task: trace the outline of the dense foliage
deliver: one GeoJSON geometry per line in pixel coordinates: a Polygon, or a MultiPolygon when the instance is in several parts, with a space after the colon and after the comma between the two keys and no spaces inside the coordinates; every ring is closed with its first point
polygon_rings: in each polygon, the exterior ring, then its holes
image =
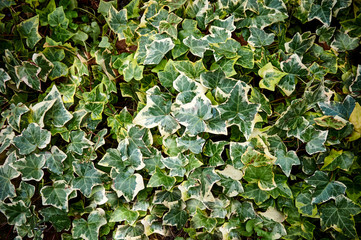
{"type": "Polygon", "coordinates": [[[64,0],[2,0],[0,4],[0,104],[1,108],[0,135],[0,183],[1,239],[122,239],[240,239],[244,238],[281,239],[357,239],[361,224],[361,157],[361,60],[359,44],[361,33],[361,0],[134,0],[130,1],[64,0]]]}

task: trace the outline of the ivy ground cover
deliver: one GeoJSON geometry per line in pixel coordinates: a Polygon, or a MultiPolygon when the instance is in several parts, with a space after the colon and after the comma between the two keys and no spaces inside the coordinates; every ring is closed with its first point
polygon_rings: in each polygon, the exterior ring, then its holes
{"type": "Polygon", "coordinates": [[[201,239],[358,239],[361,230],[361,105],[361,58],[360,54],[361,18],[361,0],[134,0],[130,1],[66,0],[2,0],[0,4],[0,213],[0,239],[201,239]]]}

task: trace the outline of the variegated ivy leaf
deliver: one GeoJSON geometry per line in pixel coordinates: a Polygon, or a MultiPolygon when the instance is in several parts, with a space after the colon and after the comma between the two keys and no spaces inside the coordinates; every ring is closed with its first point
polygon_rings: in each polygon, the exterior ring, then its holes
{"type": "Polygon", "coordinates": [[[160,21],[159,25],[159,29],[160,33],[166,32],[164,33],[166,33],[174,39],[177,39],[178,32],[177,30],[177,26],[182,20],[183,19],[179,17],[173,13],[170,13],[167,18],[168,19],[160,21]]]}
{"type": "MultiPolygon", "coordinates": [[[[263,66],[258,72],[259,76],[263,78],[262,79],[259,84],[260,87],[271,91],[275,91],[275,86],[278,85],[278,84],[283,77],[287,75],[288,74],[280,71],[271,64],[273,63],[270,62],[263,66]]],[[[286,92],[289,88],[286,83],[286,92]]],[[[290,91],[291,90],[288,90],[288,94],[290,91]]]]}
{"type": "Polygon", "coordinates": [[[313,193],[312,196],[312,204],[317,204],[325,202],[331,199],[336,199],[336,197],[345,193],[346,187],[344,184],[338,181],[330,180],[328,176],[325,172],[320,171],[316,171],[311,177],[305,179],[306,182],[315,188],[313,193]]]}
{"type": "Polygon", "coordinates": [[[197,208],[196,213],[191,220],[191,226],[197,229],[198,228],[203,228],[207,231],[210,232],[216,227],[217,221],[215,218],[211,218],[199,209],[198,210],[197,208]]]}
{"type": "Polygon", "coordinates": [[[200,183],[201,185],[201,192],[203,197],[208,196],[211,192],[213,185],[221,180],[221,178],[215,171],[215,167],[205,167],[203,168],[197,168],[194,172],[190,174],[189,179],[193,179],[200,183]]]}
{"type": "Polygon", "coordinates": [[[312,198],[312,194],[310,190],[306,191],[305,191],[298,194],[295,200],[295,206],[297,207],[299,214],[300,212],[303,216],[314,217],[317,215],[317,205],[315,204],[311,204],[312,198]]]}
{"type": "Polygon", "coordinates": [[[320,210],[321,226],[323,230],[330,229],[328,228],[333,228],[339,232],[340,232],[351,238],[358,238],[356,229],[355,228],[355,223],[353,217],[361,212],[361,207],[353,202],[345,196],[341,195],[335,198],[335,202],[331,201],[321,206],[320,210]]]}
{"type": "Polygon", "coordinates": [[[23,82],[30,87],[36,90],[41,90],[40,81],[40,77],[39,79],[38,75],[41,71],[41,68],[29,62],[24,62],[26,61],[22,62],[22,65],[16,66],[15,69],[16,76],[19,78],[21,82],[23,82]]]}
{"type": "Polygon", "coordinates": [[[179,75],[179,74],[175,67],[173,63],[175,63],[170,59],[169,59],[166,64],[163,71],[158,72],[158,77],[160,82],[164,87],[169,88],[173,86],[173,83],[179,75]]]}
{"type": "Polygon", "coordinates": [[[281,62],[281,68],[283,72],[288,73],[288,74],[281,79],[277,85],[278,85],[287,96],[290,96],[295,89],[296,87],[297,81],[297,77],[305,77],[308,73],[307,67],[303,64],[300,58],[297,54],[292,54],[289,59],[285,60],[286,61],[281,62]]]}
{"type": "Polygon", "coordinates": [[[350,37],[347,33],[339,32],[338,31],[335,35],[335,39],[332,41],[331,46],[335,51],[339,52],[343,52],[352,50],[356,48],[359,44],[359,39],[350,37]]]}
{"type": "Polygon", "coordinates": [[[119,197],[124,196],[127,202],[132,202],[138,193],[138,192],[144,189],[144,185],[143,178],[140,174],[134,174],[134,170],[128,170],[118,171],[114,169],[112,169],[110,174],[113,180],[113,184],[112,187],[116,192],[118,196],[119,197]]]}
{"type": "Polygon", "coordinates": [[[84,132],[81,130],[75,130],[77,131],[72,131],[70,134],[70,139],[71,141],[69,145],[68,146],[67,151],[73,152],[78,154],[80,155],[84,154],[83,153],[84,148],[88,148],[94,144],[85,137],[85,132],[84,132]]]}
{"type": "Polygon", "coordinates": [[[112,213],[110,217],[109,222],[120,222],[125,221],[129,223],[130,225],[134,225],[139,216],[139,214],[137,211],[133,211],[129,209],[124,205],[120,206],[118,206],[112,213]]]}
{"type": "Polygon", "coordinates": [[[213,50],[214,52],[215,58],[217,61],[220,57],[224,56],[229,59],[238,57],[238,51],[241,50],[241,44],[235,40],[233,39],[228,39],[224,42],[216,43],[211,43],[209,44],[213,50]]]}
{"type": "Polygon", "coordinates": [[[54,227],[57,231],[58,232],[60,232],[65,229],[66,230],[68,230],[70,228],[71,224],[71,222],[67,214],[67,212],[54,207],[47,207],[49,208],[44,208],[40,210],[40,214],[43,216],[45,221],[49,221],[54,227]]]}
{"type": "Polygon", "coordinates": [[[194,81],[186,76],[182,74],[177,77],[173,83],[173,85],[174,89],[178,91],[179,93],[176,98],[176,102],[178,102],[181,104],[186,104],[191,102],[194,98],[194,97],[200,93],[204,93],[205,89],[198,83],[194,81]]]}
{"type": "Polygon", "coordinates": [[[176,139],[177,146],[185,150],[190,150],[192,153],[197,154],[201,153],[202,151],[203,146],[206,140],[198,136],[194,137],[186,136],[188,135],[183,135],[183,136],[176,139]]]}
{"type": "Polygon", "coordinates": [[[56,146],[52,146],[51,151],[52,152],[45,152],[43,153],[46,161],[44,168],[48,168],[51,172],[61,175],[63,173],[63,169],[64,167],[62,162],[66,159],[67,155],[56,146]]]}
{"type": "Polygon", "coordinates": [[[290,41],[285,43],[285,48],[286,52],[291,53],[295,53],[300,56],[301,56],[311,48],[315,40],[316,36],[311,36],[311,34],[310,32],[306,32],[301,35],[299,32],[297,32],[290,41]]]}
{"type": "Polygon", "coordinates": [[[152,128],[158,126],[159,130],[162,135],[168,135],[174,133],[181,127],[171,114],[170,116],[171,110],[172,102],[167,95],[161,93],[159,87],[155,86],[147,91],[147,104],[137,115],[133,121],[133,123],[148,128],[152,128]]]}
{"type": "Polygon", "coordinates": [[[31,122],[36,123],[42,128],[44,127],[44,121],[45,115],[52,107],[55,104],[56,100],[57,99],[52,99],[54,100],[44,101],[43,101],[29,107],[30,109],[30,117],[29,117],[31,122]]]}
{"type": "Polygon", "coordinates": [[[237,83],[231,92],[229,97],[227,101],[223,104],[217,107],[221,114],[221,118],[226,121],[229,126],[233,125],[237,125],[246,138],[247,140],[253,130],[255,122],[255,116],[260,106],[259,104],[253,104],[248,102],[247,93],[249,89],[248,87],[244,87],[239,81],[237,83]]]}
{"type": "MultiPolygon", "coordinates": [[[[358,97],[361,91],[361,65],[358,65],[357,70],[356,69],[357,73],[355,79],[354,79],[349,87],[349,89],[351,93],[352,96],[358,97]]],[[[348,94],[346,98],[350,97],[348,94]]]]}
{"type": "Polygon", "coordinates": [[[48,22],[51,27],[55,27],[59,26],[63,28],[67,28],[69,23],[69,19],[66,17],[63,6],[59,6],[61,7],[56,8],[53,12],[48,15],[48,22]]]}
{"type": "Polygon", "coordinates": [[[134,225],[136,226],[128,225],[118,225],[118,226],[114,234],[114,239],[117,240],[121,240],[129,238],[138,238],[145,237],[145,228],[143,224],[139,222],[138,222],[134,225]]]}
{"type": "Polygon", "coordinates": [[[155,40],[150,44],[145,46],[146,50],[146,56],[144,61],[144,65],[158,64],[163,58],[167,52],[174,48],[175,45],[174,45],[173,41],[169,38],[165,38],[160,40],[155,40]]]}
{"type": "Polygon", "coordinates": [[[257,104],[257,103],[261,105],[259,109],[267,113],[268,116],[272,115],[272,108],[270,103],[267,97],[262,93],[257,89],[259,88],[252,87],[251,96],[249,100],[250,100],[250,102],[257,104]]]}
{"type": "Polygon", "coordinates": [[[137,170],[141,170],[145,166],[142,160],[142,155],[141,151],[136,143],[134,143],[132,139],[126,138],[120,142],[117,149],[119,152],[121,156],[121,160],[125,162],[124,164],[129,165],[134,169],[137,170]]]}
{"type": "Polygon", "coordinates": [[[35,186],[25,182],[21,182],[19,187],[17,188],[16,193],[17,196],[11,200],[13,201],[11,202],[16,202],[20,200],[22,200],[25,204],[26,206],[30,206],[32,202],[32,197],[34,196],[35,190],[35,186]]]}
{"type": "Polygon", "coordinates": [[[123,32],[126,28],[127,20],[127,10],[125,9],[118,11],[113,7],[115,6],[111,6],[109,7],[108,18],[106,19],[108,23],[108,24],[112,31],[116,33],[118,37],[118,40],[121,40],[125,38],[123,32]]]}
{"type": "Polygon", "coordinates": [[[104,108],[105,105],[108,101],[107,96],[103,91],[103,85],[97,85],[91,92],[87,92],[83,93],[83,99],[81,102],[81,104],[87,112],[91,113],[91,116],[92,120],[100,120],[102,119],[102,115],[104,108]]]}
{"type": "Polygon", "coordinates": [[[257,183],[259,188],[262,190],[271,190],[275,188],[276,184],[274,178],[274,174],[272,170],[272,165],[267,165],[269,166],[262,166],[258,167],[252,166],[248,166],[245,171],[244,178],[248,183],[257,183]]]}
{"type": "Polygon", "coordinates": [[[20,226],[26,223],[28,218],[32,215],[31,214],[30,209],[26,206],[22,200],[19,201],[11,203],[6,203],[0,202],[0,211],[6,216],[7,220],[10,225],[20,226]]]}
{"type": "Polygon", "coordinates": [[[0,153],[4,152],[11,144],[13,141],[14,136],[15,138],[15,134],[10,126],[8,126],[0,131],[0,144],[1,142],[0,149],[0,153]]]}
{"type": "Polygon", "coordinates": [[[327,26],[330,26],[332,17],[332,9],[335,5],[337,1],[335,0],[322,0],[321,4],[313,4],[311,7],[308,17],[308,21],[310,21],[314,19],[317,19],[318,20],[327,26]]]}
{"type": "Polygon", "coordinates": [[[332,101],[334,102],[328,101],[330,102],[318,102],[318,105],[324,114],[330,116],[337,116],[343,118],[344,120],[348,120],[351,115],[351,114],[354,109],[356,104],[355,99],[353,99],[350,95],[346,96],[346,97],[342,103],[340,102],[332,101]]]}
{"type": "Polygon", "coordinates": [[[10,80],[11,80],[11,78],[6,71],[2,68],[0,68],[0,92],[5,93],[6,89],[6,85],[5,83],[10,80]]]}
{"type": "Polygon", "coordinates": [[[45,116],[45,120],[50,122],[56,127],[61,127],[65,125],[68,121],[72,119],[72,114],[65,108],[62,100],[61,95],[56,86],[57,85],[54,85],[48,94],[43,100],[43,101],[47,101],[56,100],[51,108],[47,112],[45,116]]]}
{"type": "Polygon", "coordinates": [[[17,159],[14,152],[7,157],[7,158],[2,166],[0,166],[0,185],[2,186],[0,189],[0,200],[1,202],[5,200],[9,197],[11,198],[16,196],[15,192],[15,188],[11,181],[11,180],[20,176],[20,172],[19,172],[9,164],[17,159]]]}
{"type": "Polygon", "coordinates": [[[285,151],[281,149],[276,151],[276,156],[277,160],[276,160],[275,164],[280,166],[280,167],[287,177],[289,177],[291,172],[292,166],[295,165],[300,165],[300,161],[295,151],[291,151],[285,152],[285,151]]]}
{"type": "Polygon", "coordinates": [[[324,164],[321,170],[329,171],[333,171],[338,168],[342,169],[343,170],[348,171],[351,166],[353,163],[355,157],[353,153],[349,151],[345,151],[341,150],[338,151],[334,149],[332,149],[328,156],[324,159],[324,164]]]}
{"type": "Polygon", "coordinates": [[[52,186],[44,186],[40,191],[42,197],[42,201],[43,205],[51,205],[59,209],[68,211],[68,198],[71,193],[74,190],[69,186],[68,186],[64,180],[59,180],[54,182],[52,186]]]}
{"type": "Polygon", "coordinates": [[[23,37],[26,38],[26,43],[29,48],[34,48],[34,47],[42,38],[38,31],[39,23],[39,15],[36,15],[36,16],[21,22],[18,26],[17,24],[18,30],[23,37]]]}
{"type": "Polygon", "coordinates": [[[316,32],[316,33],[319,37],[319,41],[322,42],[327,42],[325,43],[330,44],[331,39],[334,34],[336,28],[334,27],[326,27],[324,24],[322,27],[317,29],[316,32]]]}
{"type": "Polygon", "coordinates": [[[192,101],[179,107],[175,112],[174,110],[174,116],[177,121],[181,124],[186,127],[186,132],[194,136],[202,132],[206,132],[206,126],[207,126],[205,121],[213,117],[211,110],[212,110],[210,100],[202,95],[197,95],[199,96],[194,97],[192,101]]]}
{"type": "Polygon", "coordinates": [[[361,14],[360,14],[353,18],[346,20],[340,22],[342,26],[347,33],[353,37],[360,37],[361,35],[360,24],[361,26],[361,14]]]}
{"type": "Polygon", "coordinates": [[[310,126],[301,132],[301,134],[300,138],[303,142],[307,142],[306,147],[306,152],[311,155],[316,153],[319,152],[325,152],[326,150],[326,146],[325,148],[324,144],[326,141],[328,133],[328,131],[321,131],[316,129],[312,126],[310,126]]]}
{"type": "Polygon", "coordinates": [[[243,167],[244,165],[242,161],[241,160],[242,156],[246,151],[250,144],[249,142],[240,143],[236,142],[230,142],[230,156],[232,163],[233,166],[237,169],[239,169],[243,167]]]}
{"type": "Polygon", "coordinates": [[[203,58],[204,53],[208,48],[208,41],[203,38],[199,39],[196,38],[191,35],[184,39],[183,42],[190,50],[190,51],[192,54],[201,58],[203,58]]]}
{"type": "Polygon", "coordinates": [[[189,215],[186,210],[183,210],[182,207],[178,206],[178,204],[174,205],[170,208],[170,209],[163,217],[163,224],[170,226],[175,226],[178,228],[176,229],[181,229],[184,227],[188,220],[189,215]]]}
{"type": "Polygon", "coordinates": [[[158,168],[156,168],[155,172],[151,177],[148,182],[147,187],[158,187],[163,186],[168,190],[170,190],[174,185],[176,181],[175,177],[169,176],[160,169],[158,168]]]}
{"type": "Polygon", "coordinates": [[[223,141],[213,142],[212,140],[208,140],[204,147],[203,151],[204,155],[210,157],[208,161],[210,166],[216,166],[223,165],[224,163],[224,161],[221,156],[225,146],[229,144],[227,141],[223,141]]]}
{"type": "Polygon", "coordinates": [[[91,162],[79,163],[73,162],[73,167],[74,171],[77,175],[76,179],[75,177],[72,183],[72,187],[79,190],[87,197],[89,197],[94,186],[101,185],[102,183],[102,173],[93,166],[95,165],[91,162]]]}
{"type": "Polygon", "coordinates": [[[43,53],[34,53],[32,57],[32,59],[35,64],[41,68],[41,70],[38,76],[41,80],[45,82],[46,81],[49,74],[52,70],[54,68],[54,64],[47,59],[44,55],[43,53]]]}
{"type": "Polygon", "coordinates": [[[270,194],[266,191],[262,190],[259,188],[257,183],[251,183],[244,186],[244,192],[240,194],[247,199],[253,199],[257,205],[259,205],[265,201],[270,198],[270,194]]]}
{"type": "Polygon", "coordinates": [[[182,154],[178,154],[177,156],[171,157],[162,158],[161,161],[162,161],[166,168],[170,169],[169,176],[174,177],[178,176],[179,177],[183,177],[186,172],[185,166],[188,164],[188,160],[187,157],[182,154]]]}
{"type": "Polygon", "coordinates": [[[202,59],[199,60],[195,62],[187,61],[176,61],[175,60],[174,65],[178,72],[183,74],[189,78],[193,80],[199,79],[200,76],[202,72],[205,72],[206,70],[205,66],[203,64],[202,59]]]}
{"type": "Polygon", "coordinates": [[[121,171],[129,164],[127,162],[123,162],[121,153],[120,153],[118,149],[109,148],[106,152],[103,157],[99,162],[98,164],[102,166],[115,168],[116,170],[121,171]]]}
{"type": "Polygon", "coordinates": [[[274,40],[275,35],[272,33],[269,34],[264,31],[264,30],[256,28],[251,27],[250,30],[250,36],[248,39],[248,43],[254,47],[261,47],[271,45],[274,40]]]}
{"type": "Polygon", "coordinates": [[[72,226],[73,226],[72,230],[72,234],[74,238],[81,238],[87,240],[93,240],[98,239],[99,231],[100,228],[107,223],[104,210],[100,209],[96,209],[89,214],[86,221],[84,218],[76,219],[73,221],[72,226]]]}
{"type": "Polygon", "coordinates": [[[38,148],[41,149],[45,148],[50,142],[51,136],[50,132],[45,129],[41,129],[38,124],[34,123],[30,123],[26,129],[24,129],[21,135],[17,136],[13,139],[13,144],[19,149],[19,153],[23,155],[26,155],[32,152],[38,148]]]}
{"type": "Polygon", "coordinates": [[[15,169],[21,173],[22,179],[22,180],[27,181],[33,180],[37,181],[41,180],[44,174],[42,167],[43,167],[45,163],[45,159],[43,155],[40,155],[33,153],[29,155],[28,155],[24,158],[18,160],[12,163],[12,165],[15,169]]]}

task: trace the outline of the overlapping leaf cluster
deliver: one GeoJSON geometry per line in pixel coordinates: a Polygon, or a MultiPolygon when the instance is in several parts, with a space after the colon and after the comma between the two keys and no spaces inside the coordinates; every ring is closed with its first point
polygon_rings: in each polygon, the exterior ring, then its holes
{"type": "Polygon", "coordinates": [[[359,50],[361,9],[359,1],[311,0],[294,1],[290,0],[186,0],[116,1],[23,1],[7,0],[0,3],[1,60],[0,65],[1,118],[0,145],[0,210],[7,225],[13,225],[18,239],[27,238],[42,239],[57,235],[64,239],[141,239],[169,237],[178,239],[239,239],[248,238],[281,239],[358,238],[361,208],[360,159],[361,139],[361,70],[359,50]]]}

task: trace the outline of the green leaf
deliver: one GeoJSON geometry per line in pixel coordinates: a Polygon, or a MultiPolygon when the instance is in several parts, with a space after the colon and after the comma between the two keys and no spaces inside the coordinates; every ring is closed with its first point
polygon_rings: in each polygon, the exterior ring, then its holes
{"type": "Polygon", "coordinates": [[[8,159],[13,158],[15,158],[15,154],[13,152],[7,159],[5,162],[1,167],[0,165],[0,185],[2,186],[0,189],[0,201],[3,201],[10,197],[11,198],[16,196],[15,192],[15,188],[11,181],[11,180],[20,176],[20,172],[19,172],[11,166],[10,167],[9,161],[8,159]]]}
{"type": "Polygon", "coordinates": [[[295,206],[297,207],[299,214],[300,212],[303,216],[314,217],[317,215],[317,208],[316,204],[311,204],[312,198],[312,194],[310,191],[306,191],[299,194],[298,194],[295,200],[295,206]]]}
{"type": "Polygon", "coordinates": [[[138,192],[144,189],[144,185],[143,178],[140,174],[135,174],[131,171],[125,171],[119,172],[114,169],[112,169],[111,174],[111,176],[113,180],[113,188],[116,192],[118,196],[119,197],[123,195],[127,202],[132,202],[138,193],[138,192]]]}
{"type": "Polygon", "coordinates": [[[290,176],[291,170],[293,165],[300,165],[300,161],[295,151],[290,151],[286,152],[282,150],[277,150],[276,153],[277,160],[276,160],[275,164],[279,166],[288,178],[290,176]]]}
{"type": "Polygon", "coordinates": [[[216,55],[223,55],[227,58],[234,58],[238,56],[238,51],[241,50],[241,44],[235,40],[233,39],[228,39],[224,42],[216,43],[210,43],[210,45],[216,55]]]}
{"type": "Polygon", "coordinates": [[[6,216],[7,220],[7,222],[11,225],[20,226],[26,223],[27,220],[31,215],[30,209],[25,205],[23,201],[20,201],[22,200],[12,203],[4,203],[0,202],[0,211],[6,216]]]}
{"type": "Polygon", "coordinates": [[[0,92],[5,93],[6,89],[6,85],[5,82],[6,82],[10,80],[11,80],[11,78],[8,74],[3,68],[0,68],[0,92]]]}
{"type": "Polygon", "coordinates": [[[71,142],[68,146],[67,151],[73,152],[78,154],[80,155],[84,154],[83,153],[84,148],[89,148],[89,147],[94,144],[85,137],[85,133],[81,130],[75,130],[77,131],[72,131],[70,134],[70,138],[71,142]]]}
{"type": "Polygon", "coordinates": [[[270,103],[267,97],[256,88],[254,87],[252,87],[251,96],[249,100],[250,100],[250,102],[257,104],[257,103],[261,105],[260,108],[262,111],[266,112],[268,116],[272,115],[272,108],[270,103]]]}
{"type": "Polygon", "coordinates": [[[308,21],[310,21],[314,19],[317,19],[318,20],[327,26],[330,26],[332,17],[332,9],[335,5],[337,1],[335,0],[322,0],[321,4],[313,4],[311,7],[310,12],[308,17],[308,21]]]}
{"type": "Polygon", "coordinates": [[[65,210],[68,211],[68,198],[72,191],[73,191],[71,187],[67,185],[65,181],[61,180],[57,181],[55,181],[52,186],[47,186],[43,187],[40,191],[42,197],[42,201],[43,205],[51,205],[61,210],[65,210]]]}
{"type": "Polygon", "coordinates": [[[357,234],[354,221],[353,216],[358,214],[361,212],[361,208],[349,199],[342,195],[335,198],[335,202],[329,202],[323,205],[320,209],[321,226],[323,230],[333,227],[337,231],[343,233],[347,236],[351,238],[357,238],[357,234]]]}
{"type": "Polygon", "coordinates": [[[191,35],[184,39],[183,42],[190,50],[190,51],[192,54],[201,58],[203,58],[204,53],[208,48],[208,44],[207,40],[203,39],[198,39],[194,37],[191,35]]]}
{"type": "Polygon", "coordinates": [[[326,173],[321,171],[316,171],[312,176],[304,180],[313,187],[315,187],[315,189],[312,196],[312,204],[316,204],[320,203],[325,202],[331,199],[336,199],[336,197],[345,193],[346,187],[344,184],[338,181],[330,181],[330,180],[326,173]]]}
{"type": "Polygon", "coordinates": [[[332,41],[331,46],[335,51],[339,52],[343,52],[353,50],[359,45],[359,39],[350,37],[347,33],[339,32],[337,32],[335,36],[335,39],[332,41]]]}
{"type": "Polygon", "coordinates": [[[212,166],[224,165],[224,161],[221,156],[224,149],[225,145],[229,145],[227,141],[223,141],[213,142],[212,140],[208,140],[203,149],[203,152],[205,156],[210,157],[209,161],[209,165],[212,166]]]}
{"type": "Polygon", "coordinates": [[[210,232],[216,227],[217,221],[215,218],[210,218],[204,213],[199,209],[197,209],[195,214],[192,219],[191,222],[192,227],[196,228],[203,228],[207,231],[210,232]]]}
{"type": "Polygon", "coordinates": [[[273,63],[268,63],[262,67],[258,72],[259,76],[263,78],[262,79],[259,84],[260,87],[271,91],[275,91],[275,87],[285,75],[287,75],[288,74],[280,71],[271,64],[273,63]]]}
{"type": "Polygon", "coordinates": [[[171,207],[169,211],[163,216],[163,224],[166,225],[171,226],[175,226],[178,228],[176,229],[181,229],[184,227],[188,220],[189,215],[188,215],[187,211],[180,209],[182,208],[175,207],[171,207]]]}
{"type": "Polygon", "coordinates": [[[143,74],[144,66],[139,66],[136,60],[133,60],[129,62],[128,66],[123,69],[124,79],[127,82],[132,81],[130,80],[134,79],[138,81],[139,81],[143,78],[143,74]]]}
{"type": "Polygon", "coordinates": [[[144,65],[157,64],[159,64],[167,52],[174,48],[174,44],[170,38],[166,38],[159,40],[155,40],[150,44],[145,46],[146,50],[146,56],[144,61],[144,65]]]}
{"type": "Polygon", "coordinates": [[[94,187],[102,184],[102,173],[93,166],[95,165],[91,162],[85,163],[78,163],[74,162],[73,165],[74,172],[79,176],[75,178],[72,183],[72,187],[79,190],[87,197],[89,197],[93,188],[94,187]]]}
{"type": "Polygon", "coordinates": [[[83,105],[85,110],[91,113],[91,119],[94,120],[100,120],[102,119],[102,115],[104,108],[105,105],[108,101],[107,96],[103,91],[103,85],[98,85],[98,86],[94,88],[91,92],[87,92],[83,94],[83,100],[81,101],[81,105],[83,105]]]}
{"type": "Polygon", "coordinates": [[[249,89],[244,87],[239,81],[233,89],[230,94],[230,96],[227,101],[223,104],[218,106],[218,108],[221,114],[221,118],[227,121],[227,125],[231,126],[232,125],[237,125],[242,133],[248,138],[253,130],[255,122],[255,116],[260,106],[259,104],[255,104],[249,103],[247,97],[247,93],[249,89]]]}
{"type": "Polygon", "coordinates": [[[51,27],[56,27],[61,26],[59,27],[67,28],[69,24],[69,20],[66,16],[64,11],[63,6],[59,6],[61,7],[56,8],[53,12],[48,15],[48,22],[51,27]]]}
{"type": "Polygon", "coordinates": [[[271,190],[275,188],[276,186],[275,179],[274,181],[274,176],[271,164],[267,166],[256,167],[252,166],[248,166],[245,171],[244,178],[248,183],[257,183],[259,188],[262,190],[271,190]]]}
{"type": "Polygon", "coordinates": [[[208,196],[211,192],[213,185],[221,180],[221,177],[215,172],[215,168],[213,167],[207,167],[203,168],[197,168],[189,177],[189,179],[193,179],[201,183],[201,188],[202,196],[208,196]]]}
{"type": "Polygon", "coordinates": [[[257,28],[252,27],[248,30],[250,30],[250,36],[248,39],[248,43],[254,47],[260,47],[267,46],[273,43],[275,35],[272,33],[269,34],[264,31],[264,30],[257,28]]]}
{"type": "Polygon", "coordinates": [[[170,190],[174,185],[176,181],[175,177],[169,176],[163,172],[163,171],[158,168],[156,168],[155,172],[151,177],[149,180],[147,187],[158,187],[163,186],[168,190],[170,190]]]}
{"type": "Polygon", "coordinates": [[[349,34],[354,37],[359,37],[361,36],[361,32],[360,28],[361,24],[361,13],[354,18],[348,19],[340,22],[345,31],[349,34]]]}
{"type": "Polygon", "coordinates": [[[201,59],[195,62],[187,61],[175,61],[174,64],[175,68],[181,73],[182,73],[189,78],[193,80],[197,79],[200,77],[201,73],[206,71],[206,69],[203,64],[202,60],[201,59]]]}
{"type": "Polygon", "coordinates": [[[14,145],[19,149],[19,153],[23,155],[26,155],[32,152],[38,148],[41,149],[45,148],[50,142],[51,136],[50,132],[44,129],[41,129],[38,124],[34,123],[30,123],[26,129],[24,129],[21,135],[15,137],[13,141],[14,145]]]}
{"type": "Polygon", "coordinates": [[[67,215],[67,212],[54,207],[47,207],[49,208],[44,208],[40,210],[40,214],[43,216],[45,221],[47,221],[51,222],[51,223],[57,231],[57,232],[61,232],[63,230],[67,230],[69,229],[71,225],[71,221],[67,215]]]}
{"type": "Polygon", "coordinates": [[[245,185],[244,190],[244,191],[241,195],[247,199],[253,199],[257,205],[259,205],[268,199],[269,199],[270,195],[269,193],[260,189],[256,183],[253,183],[245,185]]]}
{"type": "Polygon", "coordinates": [[[321,169],[322,170],[329,171],[333,171],[339,168],[343,170],[348,171],[351,166],[353,163],[355,157],[353,153],[349,151],[345,151],[341,150],[338,151],[334,149],[332,149],[328,156],[324,159],[324,164],[321,169]]]}
{"type": "Polygon", "coordinates": [[[147,104],[137,115],[133,121],[133,123],[148,128],[152,128],[158,126],[159,130],[162,135],[168,135],[173,133],[177,131],[180,127],[177,121],[170,115],[171,111],[172,102],[166,98],[166,95],[162,96],[160,93],[160,90],[158,86],[155,86],[147,91],[147,104]]]}
{"type": "Polygon", "coordinates": [[[112,213],[110,217],[109,222],[120,222],[125,221],[129,223],[130,225],[134,225],[139,216],[139,213],[136,211],[129,210],[126,206],[122,205],[123,206],[118,206],[112,213]]]}
{"type": "Polygon", "coordinates": [[[105,214],[103,210],[101,209],[97,209],[91,212],[86,220],[82,218],[73,220],[72,226],[73,226],[72,230],[72,234],[74,238],[82,238],[86,240],[94,240],[98,239],[99,235],[99,230],[103,225],[107,224],[107,220],[104,216],[105,214]]]}
{"type": "Polygon", "coordinates": [[[318,102],[318,105],[324,114],[324,115],[333,116],[338,116],[346,120],[350,119],[351,114],[355,107],[355,101],[349,94],[344,100],[341,104],[341,102],[318,102]]]}
{"type": "Polygon", "coordinates": [[[98,164],[102,166],[110,167],[114,168],[118,171],[122,171],[125,167],[126,165],[127,164],[123,162],[121,153],[120,153],[118,149],[109,148],[106,152],[101,160],[100,160],[98,164]]]}
{"type": "Polygon", "coordinates": [[[25,38],[26,38],[26,43],[29,48],[33,49],[34,47],[42,38],[38,31],[39,23],[39,15],[37,15],[35,16],[22,22],[18,25],[17,25],[19,33],[25,38]]]}
{"type": "Polygon", "coordinates": [[[314,127],[310,126],[309,125],[301,134],[301,138],[300,138],[303,142],[307,142],[306,147],[306,152],[311,155],[316,153],[319,152],[325,152],[326,150],[326,146],[325,148],[324,144],[326,141],[328,133],[328,131],[322,131],[314,129],[314,127]]]}
{"type": "Polygon", "coordinates": [[[43,178],[44,173],[42,169],[45,163],[45,159],[43,155],[40,155],[33,153],[29,155],[28,155],[24,158],[18,160],[11,164],[17,171],[21,172],[22,178],[22,180],[27,181],[32,180],[39,181],[43,178]]]}
{"type": "Polygon", "coordinates": [[[30,87],[36,90],[41,90],[40,81],[38,75],[41,71],[41,68],[28,62],[22,62],[22,65],[18,66],[15,67],[16,76],[23,82],[30,87]]]}

